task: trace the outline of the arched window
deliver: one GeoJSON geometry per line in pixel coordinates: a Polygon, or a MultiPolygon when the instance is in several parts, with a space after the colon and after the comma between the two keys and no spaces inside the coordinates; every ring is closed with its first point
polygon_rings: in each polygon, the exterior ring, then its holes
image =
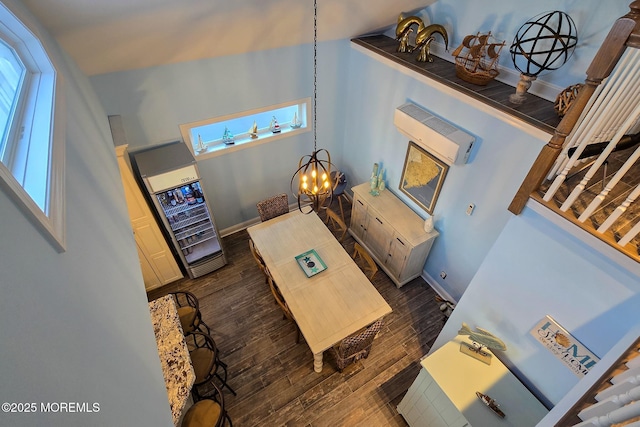
{"type": "Polygon", "coordinates": [[[64,204],[64,123],[55,124],[62,111],[60,81],[55,68],[42,44],[32,31],[0,2],[0,137],[0,181],[22,210],[59,252],[65,250],[64,204]]]}

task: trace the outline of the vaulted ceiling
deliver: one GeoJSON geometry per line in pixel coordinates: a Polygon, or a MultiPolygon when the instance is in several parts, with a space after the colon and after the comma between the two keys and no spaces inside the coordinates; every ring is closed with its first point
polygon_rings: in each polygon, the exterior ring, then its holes
{"type": "MultiPolygon", "coordinates": [[[[313,41],[313,0],[30,0],[21,0],[25,4],[79,66],[85,74],[92,75],[241,53],[309,43],[313,41]]],[[[381,30],[393,25],[400,13],[412,13],[431,4],[432,0],[318,0],[318,38],[322,41],[348,38],[381,30]]]]}

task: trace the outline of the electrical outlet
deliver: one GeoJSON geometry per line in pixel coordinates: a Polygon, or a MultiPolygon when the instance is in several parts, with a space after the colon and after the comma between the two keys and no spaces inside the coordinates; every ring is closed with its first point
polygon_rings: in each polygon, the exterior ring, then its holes
{"type": "Polygon", "coordinates": [[[447,275],[447,274],[444,270],[440,272],[440,276],[442,279],[446,279],[447,275]]]}
{"type": "Polygon", "coordinates": [[[476,204],[470,203],[467,208],[466,213],[466,214],[470,216],[472,214],[476,204]]]}

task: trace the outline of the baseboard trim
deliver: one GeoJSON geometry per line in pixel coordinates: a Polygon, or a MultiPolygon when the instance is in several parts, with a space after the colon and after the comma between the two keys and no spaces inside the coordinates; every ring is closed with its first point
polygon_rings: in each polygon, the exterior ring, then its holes
{"type": "Polygon", "coordinates": [[[435,290],[438,295],[444,299],[453,303],[456,304],[459,302],[451,296],[446,290],[439,285],[437,281],[433,279],[433,277],[429,275],[429,273],[423,270],[421,277],[425,280],[430,287],[435,290]]]}
{"type": "MultiPolygon", "coordinates": [[[[239,223],[227,228],[220,230],[220,237],[225,237],[240,231],[244,230],[249,227],[257,224],[261,222],[260,217],[258,216],[246,221],[239,223]]],[[[297,203],[289,206],[289,210],[290,212],[298,209],[297,203]]],[[[305,203],[301,206],[305,207],[309,205],[309,203],[305,203]]]]}

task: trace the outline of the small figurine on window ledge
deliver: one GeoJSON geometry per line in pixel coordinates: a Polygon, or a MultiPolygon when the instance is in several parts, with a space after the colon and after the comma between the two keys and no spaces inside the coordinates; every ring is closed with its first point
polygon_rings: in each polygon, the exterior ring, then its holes
{"type": "Polygon", "coordinates": [[[273,117],[270,124],[270,129],[274,134],[276,133],[280,133],[281,131],[280,125],[279,125],[275,116],[273,116],[273,117]]]}
{"type": "Polygon", "coordinates": [[[290,127],[293,129],[297,129],[301,127],[302,125],[301,121],[299,120],[296,112],[294,112],[294,115],[291,121],[290,127]]]}
{"type": "Polygon", "coordinates": [[[255,120],[252,126],[249,130],[249,134],[251,139],[255,139],[258,138],[258,130],[256,121],[255,120]]]}
{"type": "Polygon", "coordinates": [[[227,127],[225,127],[225,130],[222,138],[223,142],[227,145],[231,145],[235,143],[233,134],[229,131],[227,127]]]}
{"type": "Polygon", "coordinates": [[[198,143],[197,148],[196,148],[198,153],[202,153],[208,150],[207,149],[202,140],[202,138],[200,134],[198,134],[198,143]]]}

